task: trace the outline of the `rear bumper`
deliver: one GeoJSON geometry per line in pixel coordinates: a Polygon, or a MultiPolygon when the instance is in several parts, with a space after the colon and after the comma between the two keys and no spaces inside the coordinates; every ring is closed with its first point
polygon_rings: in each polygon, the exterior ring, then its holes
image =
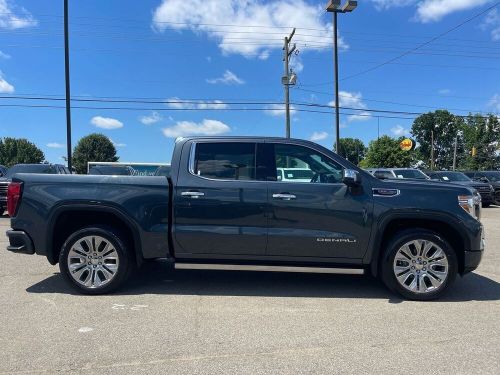
{"type": "Polygon", "coordinates": [[[16,253],[28,254],[31,255],[35,253],[33,242],[27,233],[23,231],[14,230],[10,230],[6,232],[9,239],[10,246],[7,246],[7,250],[16,253]]]}

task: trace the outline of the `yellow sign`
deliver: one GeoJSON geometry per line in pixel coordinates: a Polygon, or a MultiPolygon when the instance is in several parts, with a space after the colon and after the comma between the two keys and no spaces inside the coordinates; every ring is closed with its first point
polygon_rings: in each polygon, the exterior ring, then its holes
{"type": "Polygon", "coordinates": [[[401,141],[399,145],[402,151],[409,151],[413,149],[415,144],[414,145],[414,141],[408,138],[406,138],[401,141]]]}

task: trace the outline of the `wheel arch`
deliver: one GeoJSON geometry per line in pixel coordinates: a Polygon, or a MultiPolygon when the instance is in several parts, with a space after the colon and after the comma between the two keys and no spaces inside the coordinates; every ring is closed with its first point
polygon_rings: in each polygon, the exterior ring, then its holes
{"type": "Polygon", "coordinates": [[[103,225],[112,227],[120,231],[124,235],[125,239],[133,249],[134,258],[139,266],[142,262],[142,249],[139,229],[135,223],[123,212],[118,208],[108,205],[99,205],[99,206],[84,204],[60,205],[53,210],[48,221],[48,226],[46,244],[48,261],[53,265],[57,264],[61,247],[70,234],[84,227],[94,225],[103,225]]]}
{"type": "Polygon", "coordinates": [[[464,271],[464,258],[468,240],[462,231],[459,230],[461,224],[455,218],[450,215],[436,214],[429,215],[401,214],[388,216],[381,221],[377,229],[373,245],[373,254],[369,261],[371,274],[374,276],[378,276],[380,262],[384,252],[384,247],[397,232],[413,228],[419,228],[428,230],[436,233],[440,235],[449,243],[456,254],[458,263],[458,271],[461,275],[464,271]]]}

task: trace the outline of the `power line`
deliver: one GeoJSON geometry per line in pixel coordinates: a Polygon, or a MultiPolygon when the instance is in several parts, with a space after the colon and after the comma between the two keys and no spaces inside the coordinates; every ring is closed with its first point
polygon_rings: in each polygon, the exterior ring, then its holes
{"type": "Polygon", "coordinates": [[[412,53],[442,37],[450,33],[459,28],[465,24],[477,18],[498,6],[500,2],[497,3],[476,14],[455,26],[436,36],[425,42],[420,44],[414,48],[411,49],[397,56],[370,68],[343,78],[340,80],[345,80],[353,78],[372,71],[397,60],[412,53]]]}
{"type": "MultiPolygon", "coordinates": [[[[142,111],[207,111],[239,111],[243,112],[248,111],[269,111],[269,108],[227,108],[223,109],[219,108],[208,108],[201,110],[197,108],[143,108],[121,107],[102,107],[80,106],[72,106],[72,109],[95,110],[119,110],[142,111]]],[[[63,109],[65,109],[65,106],[49,105],[41,105],[35,104],[31,105],[21,104],[0,104],[0,107],[29,108],[63,109]]],[[[374,116],[372,115],[346,112],[341,112],[340,114],[348,116],[354,115],[364,117],[374,117],[398,119],[404,119],[413,120],[414,117],[391,116],[381,115],[374,116]]],[[[293,111],[297,112],[314,113],[331,115],[332,111],[324,111],[304,109],[297,108],[293,111]]]]}
{"type": "MultiPolygon", "coordinates": [[[[258,102],[232,101],[226,102],[218,100],[170,100],[158,101],[136,100],[120,100],[98,99],[73,99],[70,101],[79,102],[108,103],[137,104],[172,104],[201,105],[206,107],[153,108],[135,107],[127,107],[75,106],[72,108],[87,109],[112,110],[130,110],[153,111],[203,111],[207,110],[212,111],[268,111],[274,109],[269,107],[259,108],[235,108],[227,107],[227,105],[285,105],[281,102],[258,102]]],[[[419,116],[425,114],[425,112],[421,112],[399,111],[383,109],[372,109],[343,106],[339,106],[339,109],[358,111],[362,113],[352,113],[349,115],[372,117],[374,113],[381,113],[403,115],[419,116]]],[[[49,97],[33,97],[11,96],[1,96],[0,99],[23,100],[62,101],[66,99],[49,97]]],[[[290,104],[297,106],[334,109],[334,106],[315,103],[294,102],[290,104]]],[[[59,108],[58,106],[44,105],[31,105],[31,107],[52,108],[59,108]]],[[[2,106],[18,106],[22,107],[24,105],[6,104],[2,106]]],[[[455,115],[458,117],[469,117],[464,115],[455,115]]],[[[484,118],[488,118],[488,116],[478,116],[484,118]]]]}
{"type": "MultiPolygon", "coordinates": [[[[449,110],[480,113],[483,111],[477,110],[466,109],[456,108],[451,108],[444,106],[430,106],[414,104],[405,103],[390,101],[371,99],[363,97],[361,100],[370,102],[374,102],[388,104],[399,105],[404,106],[424,108],[435,109],[441,109],[445,108],[449,110]]],[[[296,87],[296,90],[307,92],[316,93],[318,94],[331,96],[331,93],[324,92],[312,90],[303,89],[299,87],[296,87]]],[[[350,98],[352,96],[339,94],[340,97],[350,98]]]]}

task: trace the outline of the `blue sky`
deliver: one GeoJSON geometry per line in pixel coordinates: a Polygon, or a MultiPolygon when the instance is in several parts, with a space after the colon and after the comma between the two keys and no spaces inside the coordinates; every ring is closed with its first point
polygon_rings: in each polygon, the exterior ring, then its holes
{"type": "MultiPolygon", "coordinates": [[[[333,63],[331,41],[331,15],[324,12],[326,1],[186,0],[99,1],[95,0],[70,0],[71,85],[73,98],[82,100],[108,98],[119,102],[78,101],[72,105],[83,107],[72,111],[74,145],[81,136],[98,131],[115,141],[121,161],[146,162],[169,162],[176,135],[200,134],[284,136],[285,120],[280,104],[283,100],[281,42],[294,26],[298,28],[294,39],[300,52],[291,62],[300,79],[291,92],[291,102],[327,105],[333,100],[333,63]],[[149,103],[127,103],[118,101],[136,98],[149,103]],[[192,103],[178,102],[185,99],[198,99],[192,103]]],[[[452,28],[495,3],[488,0],[361,0],[353,13],[339,15],[341,106],[360,110],[343,110],[341,137],[359,137],[366,142],[376,138],[380,123],[380,134],[403,135],[410,129],[413,115],[370,112],[376,110],[423,112],[445,107],[458,114],[500,112],[500,5],[436,41],[392,63],[356,76],[452,28]]],[[[64,98],[63,2],[51,0],[0,0],[0,98],[0,105],[39,105],[64,106],[64,101],[6,99],[7,96],[64,98]]],[[[0,136],[25,137],[36,143],[51,162],[60,162],[65,152],[65,112],[63,108],[36,108],[1,106],[0,111],[0,136]]],[[[326,108],[296,105],[292,121],[292,137],[315,140],[329,148],[333,143],[334,114],[304,112],[300,110],[330,111],[326,108]]]]}

